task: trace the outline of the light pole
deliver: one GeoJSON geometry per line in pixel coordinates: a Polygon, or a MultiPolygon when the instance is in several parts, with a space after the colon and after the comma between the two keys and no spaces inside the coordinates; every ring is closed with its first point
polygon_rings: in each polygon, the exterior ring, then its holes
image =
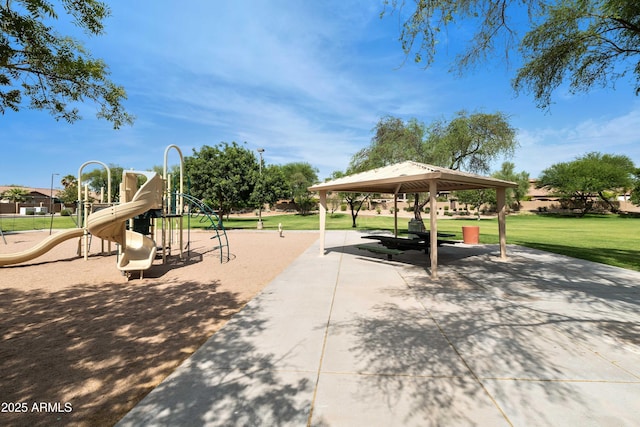
{"type": "Polygon", "coordinates": [[[52,173],[51,177],[50,198],[50,204],[49,209],[51,217],[50,226],[50,236],[52,232],[53,218],[54,214],[53,209],[53,186],[54,176],[56,176],[60,174],[58,173],[52,173]]]}
{"type": "Polygon", "coordinates": [[[261,215],[262,209],[262,167],[264,148],[258,148],[257,150],[259,154],[260,159],[259,168],[260,192],[259,197],[259,220],[257,225],[257,229],[261,230],[263,227],[262,219],[261,215]]]}

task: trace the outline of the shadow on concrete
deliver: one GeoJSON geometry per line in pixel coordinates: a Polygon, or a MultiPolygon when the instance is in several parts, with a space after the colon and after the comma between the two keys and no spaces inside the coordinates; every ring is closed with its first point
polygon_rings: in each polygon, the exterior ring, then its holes
{"type": "MultiPolygon", "coordinates": [[[[334,327],[354,332],[354,341],[349,351],[366,370],[359,373],[368,377],[358,392],[362,400],[383,394],[390,409],[396,407],[400,398],[411,408],[402,423],[423,422],[427,425],[454,424],[472,425],[479,419],[478,402],[523,402],[538,394],[546,401],[564,404],[588,414],[594,404],[581,393],[576,393],[574,382],[611,381],[633,381],[640,373],[634,366],[616,358],[620,345],[638,349],[640,338],[637,313],[640,302],[640,287],[629,279],[625,270],[510,246],[511,258],[501,262],[497,245],[480,245],[471,247],[443,247],[439,257],[442,267],[438,280],[434,281],[424,274],[424,266],[414,262],[392,261],[423,308],[409,308],[390,303],[377,304],[371,311],[334,327]]],[[[538,413],[537,421],[551,425],[557,423],[557,414],[538,413]]],[[[354,245],[329,250],[353,254],[360,253],[354,245]]],[[[636,360],[627,355],[627,362],[636,360]]]]}
{"type": "Polygon", "coordinates": [[[242,315],[236,316],[213,338],[199,349],[190,359],[165,381],[117,425],[124,426],[135,426],[153,423],[159,425],[206,425],[215,426],[244,425],[306,425],[312,402],[302,396],[311,396],[315,381],[307,375],[278,371],[276,364],[287,355],[280,356],[258,350],[253,339],[264,331],[267,320],[261,316],[262,311],[255,300],[244,308],[242,315]]]}

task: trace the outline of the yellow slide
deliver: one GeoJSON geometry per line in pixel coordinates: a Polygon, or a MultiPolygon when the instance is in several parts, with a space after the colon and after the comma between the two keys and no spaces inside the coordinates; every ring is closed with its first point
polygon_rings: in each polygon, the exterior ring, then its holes
{"type": "Polygon", "coordinates": [[[156,246],[154,240],[139,233],[126,229],[125,224],[128,219],[144,213],[151,209],[162,208],[163,184],[162,178],[158,174],[124,171],[123,186],[120,193],[121,204],[100,210],[90,215],[87,221],[87,228],[91,234],[103,239],[115,242],[121,245],[122,251],[118,263],[118,268],[122,271],[141,271],[150,268],[156,254],[156,246]],[[129,201],[129,196],[137,186],[136,181],[139,174],[147,175],[147,180],[129,201]]]}
{"type": "Polygon", "coordinates": [[[52,249],[52,248],[65,241],[73,238],[82,236],[84,232],[84,228],[76,228],[62,231],[49,236],[34,247],[24,251],[11,254],[0,254],[0,266],[15,264],[31,260],[40,256],[52,249]]]}

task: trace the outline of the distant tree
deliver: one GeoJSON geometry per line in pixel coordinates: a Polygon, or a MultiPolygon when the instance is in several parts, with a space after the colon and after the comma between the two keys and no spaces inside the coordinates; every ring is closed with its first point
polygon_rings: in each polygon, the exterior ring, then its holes
{"type": "Polygon", "coordinates": [[[18,207],[19,203],[26,202],[30,196],[30,192],[24,188],[18,187],[13,187],[4,191],[1,198],[9,201],[15,204],[16,213],[18,211],[18,207]]]}
{"type": "MultiPolygon", "coordinates": [[[[375,133],[370,145],[360,150],[352,158],[346,174],[351,174],[373,169],[404,161],[413,161],[427,163],[432,163],[433,158],[428,155],[428,145],[425,140],[426,126],[413,117],[406,122],[398,117],[386,116],[379,120],[374,129],[375,133]]],[[[346,200],[351,208],[353,223],[353,227],[356,227],[357,214],[369,195],[361,193],[354,194],[348,193],[342,193],[342,197],[346,200]]],[[[421,219],[421,210],[422,206],[419,201],[419,195],[415,195],[414,214],[417,219],[421,219]]]]}
{"type": "Polygon", "coordinates": [[[296,205],[299,211],[303,215],[309,213],[315,204],[315,202],[311,194],[307,188],[318,182],[318,170],[308,163],[304,162],[293,162],[281,166],[283,172],[288,186],[288,196],[296,205]]]}
{"type": "MultiPolygon", "coordinates": [[[[369,193],[345,192],[338,192],[338,197],[346,202],[350,209],[351,214],[352,218],[352,227],[355,228],[357,227],[357,217],[359,213],[365,202],[369,199],[370,195],[369,193]]],[[[348,168],[347,173],[340,171],[334,171],[331,176],[331,179],[337,179],[352,173],[348,168]]]]}
{"type": "Polygon", "coordinates": [[[256,182],[251,197],[251,204],[257,208],[265,204],[273,205],[288,194],[288,188],[286,178],[281,166],[275,165],[270,165],[266,166],[263,166],[261,174],[259,173],[256,177],[256,182]]]}
{"type": "Polygon", "coordinates": [[[352,216],[352,227],[355,228],[357,227],[357,217],[359,213],[365,202],[372,196],[368,193],[343,193],[343,198],[348,205],[352,216]]]}
{"type": "Polygon", "coordinates": [[[634,181],[632,185],[630,201],[634,204],[636,205],[640,205],[640,168],[638,168],[634,173],[635,177],[634,181]]]}
{"type": "Polygon", "coordinates": [[[362,149],[352,156],[349,167],[349,173],[356,173],[404,161],[411,160],[419,162],[427,162],[431,159],[426,156],[426,145],[424,139],[426,130],[425,125],[414,118],[410,119],[406,122],[398,117],[386,116],[379,120],[374,129],[375,134],[371,141],[370,145],[362,149]]]}
{"type": "Polygon", "coordinates": [[[509,124],[508,117],[503,113],[476,113],[470,114],[465,111],[459,111],[451,121],[437,121],[429,127],[428,150],[428,157],[432,158],[433,164],[455,170],[461,170],[474,173],[486,174],[490,172],[491,164],[500,157],[510,157],[518,146],[515,129],[509,124]]]}
{"type": "MultiPolygon", "coordinates": [[[[104,202],[108,201],[108,172],[102,167],[98,167],[88,172],[82,174],[82,184],[87,184],[91,190],[97,194],[104,192],[104,202]]],[[[108,166],[110,170],[111,178],[111,201],[115,202],[119,200],[119,186],[122,181],[122,177],[124,168],[114,164],[109,164],[108,166]]],[[[75,198],[77,199],[77,194],[75,198]]]]}
{"type": "Polygon", "coordinates": [[[327,195],[327,206],[330,213],[332,215],[340,208],[342,203],[344,199],[343,199],[341,194],[337,192],[329,192],[327,195]]]}
{"type": "Polygon", "coordinates": [[[511,1],[501,0],[440,0],[426,1],[386,0],[381,16],[398,13],[402,22],[400,41],[406,55],[414,55],[415,61],[431,65],[435,60],[437,48],[444,45],[449,28],[457,32],[461,23],[466,24],[472,35],[464,52],[459,55],[453,68],[462,73],[490,57],[498,44],[502,45],[506,62],[517,50],[522,56],[522,64],[513,82],[514,91],[531,90],[539,107],[547,108],[551,101],[551,93],[567,80],[572,92],[588,91],[596,85],[612,86],[617,79],[631,72],[635,75],[635,92],[640,94],[640,66],[637,58],[640,53],[640,3],[636,0],[568,0],[564,1],[536,0],[511,1]],[[527,19],[524,37],[516,30],[523,27],[523,18],[527,19]]]}
{"type": "Polygon", "coordinates": [[[633,178],[636,168],[630,158],[624,155],[600,154],[602,153],[593,152],[570,162],[557,163],[544,170],[538,180],[538,187],[550,189],[557,196],[573,200],[575,208],[579,210],[581,217],[593,209],[595,201],[599,199],[609,206],[612,212],[616,212],[617,208],[607,193],[615,194],[621,189],[633,187],[633,178]]]}
{"type": "Polygon", "coordinates": [[[509,206],[513,206],[519,210],[522,201],[529,191],[529,174],[526,172],[515,172],[515,164],[511,162],[504,162],[501,167],[501,170],[491,175],[495,178],[514,182],[518,184],[517,188],[508,188],[505,195],[506,197],[505,203],[509,206]]]}
{"type": "Polygon", "coordinates": [[[71,186],[77,186],[77,180],[76,176],[69,174],[70,175],[66,175],[60,180],[61,185],[65,188],[69,188],[71,186]]]}
{"type": "Polygon", "coordinates": [[[77,189],[77,178],[73,175],[66,175],[60,181],[64,189],[58,192],[58,196],[56,197],[64,203],[73,203],[77,201],[78,190],[77,189]]]}
{"type": "Polygon", "coordinates": [[[59,18],[56,8],[63,7],[65,12],[73,18],[73,22],[88,35],[95,36],[104,33],[103,21],[110,13],[107,4],[96,0],[61,0],[61,6],[47,0],[8,0],[0,3],[0,115],[8,109],[18,111],[24,106],[24,98],[30,99],[29,108],[49,111],[57,120],[63,119],[71,123],[81,118],[75,104],[88,99],[98,104],[100,109],[96,116],[110,121],[116,129],[125,124],[133,124],[133,117],[126,112],[122,104],[126,97],[125,90],[108,79],[108,67],[102,60],[93,58],[79,41],[57,33],[49,24],[59,18]]]}
{"type": "Polygon", "coordinates": [[[470,206],[472,209],[476,209],[477,213],[477,219],[480,220],[481,210],[482,206],[487,203],[491,203],[492,200],[495,200],[495,190],[493,196],[490,189],[478,189],[476,190],[464,190],[456,191],[455,195],[459,203],[470,206]]]}
{"type": "MultiPolygon", "coordinates": [[[[352,157],[349,169],[351,173],[379,167],[398,162],[410,160],[458,170],[480,173],[488,173],[492,162],[501,157],[512,155],[518,145],[515,136],[515,130],[510,126],[507,116],[499,112],[490,114],[484,113],[475,113],[471,114],[461,110],[451,121],[439,120],[427,127],[413,118],[406,123],[400,119],[388,116],[381,119],[376,126],[376,132],[369,147],[362,149],[352,157]]],[[[421,220],[421,213],[428,200],[425,196],[414,195],[414,218],[421,220]]]]}
{"type": "MultiPolygon", "coordinates": [[[[179,177],[180,173],[180,167],[177,163],[173,165],[169,165],[167,173],[172,175],[172,177],[179,177]]],[[[154,165],[151,170],[161,176],[163,176],[164,172],[164,166],[162,165],[154,165]]],[[[182,171],[185,173],[186,175],[186,171],[182,171]]],[[[186,185],[186,182],[183,184],[186,185]]]]}
{"type": "MultiPolygon", "coordinates": [[[[529,174],[526,172],[515,172],[515,165],[511,162],[504,162],[500,170],[492,174],[492,177],[503,180],[515,182],[519,186],[515,188],[507,188],[505,192],[505,202],[506,206],[516,210],[520,209],[520,203],[529,191],[529,174]]],[[[473,190],[456,191],[453,193],[459,202],[479,209],[486,204],[497,207],[497,197],[495,189],[477,189],[473,190]]]]}
{"type": "Polygon", "coordinates": [[[220,218],[234,209],[241,209],[251,206],[251,197],[255,186],[259,165],[253,152],[235,142],[229,143],[223,142],[213,147],[205,145],[198,150],[193,149],[193,154],[185,159],[187,174],[191,177],[191,194],[219,211],[220,218]]]}

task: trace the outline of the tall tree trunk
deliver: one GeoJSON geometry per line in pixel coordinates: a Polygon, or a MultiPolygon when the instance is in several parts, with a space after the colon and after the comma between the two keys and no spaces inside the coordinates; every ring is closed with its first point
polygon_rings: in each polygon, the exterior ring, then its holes
{"type": "Polygon", "coordinates": [[[598,192],[598,193],[600,197],[609,207],[612,213],[618,213],[619,211],[615,205],[609,200],[606,198],[602,192],[598,192]]]}
{"type": "Polygon", "coordinates": [[[419,193],[414,193],[414,218],[419,221],[422,221],[421,210],[421,206],[419,202],[419,193]]]}

